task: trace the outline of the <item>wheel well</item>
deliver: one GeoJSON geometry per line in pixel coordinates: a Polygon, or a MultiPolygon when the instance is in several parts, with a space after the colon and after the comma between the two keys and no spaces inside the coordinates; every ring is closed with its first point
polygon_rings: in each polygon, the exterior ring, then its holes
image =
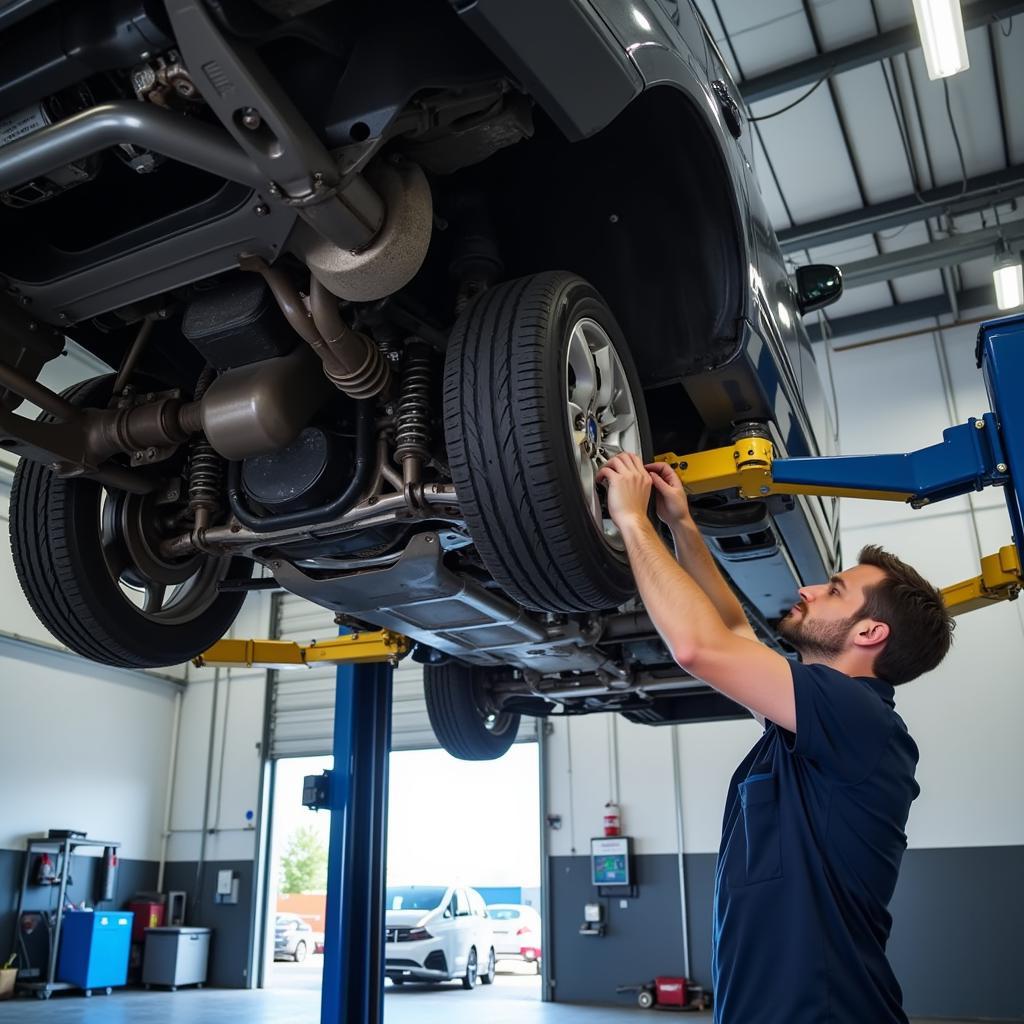
{"type": "Polygon", "coordinates": [[[742,216],[721,151],[705,119],[685,93],[663,85],[644,92],[608,127],[589,139],[571,144],[537,111],[535,136],[453,176],[445,191],[480,191],[488,207],[506,279],[555,268],[579,273],[595,285],[612,308],[630,343],[645,387],[657,386],[729,358],[735,347],[745,282],[742,216]]]}

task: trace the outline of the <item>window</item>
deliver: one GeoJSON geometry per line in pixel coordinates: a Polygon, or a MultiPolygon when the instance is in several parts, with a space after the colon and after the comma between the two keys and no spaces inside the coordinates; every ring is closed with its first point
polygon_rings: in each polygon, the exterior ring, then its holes
{"type": "Polygon", "coordinates": [[[461,889],[456,891],[454,903],[456,908],[455,915],[457,917],[468,916],[472,913],[468,899],[465,891],[461,889]]]}
{"type": "Polygon", "coordinates": [[[421,886],[410,886],[406,887],[390,887],[386,888],[385,907],[390,910],[419,910],[426,911],[433,910],[441,904],[447,890],[441,887],[421,886]]]}
{"type": "Polygon", "coordinates": [[[489,913],[490,917],[495,920],[509,921],[519,919],[521,915],[519,910],[511,908],[490,908],[489,913]]]}
{"type": "Polygon", "coordinates": [[[479,893],[474,890],[468,890],[469,901],[473,914],[484,919],[488,917],[488,912],[483,899],[479,893]]]}

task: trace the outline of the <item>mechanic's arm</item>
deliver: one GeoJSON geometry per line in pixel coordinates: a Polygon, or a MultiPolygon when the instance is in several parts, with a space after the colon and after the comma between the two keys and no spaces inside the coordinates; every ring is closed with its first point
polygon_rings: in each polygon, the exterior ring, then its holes
{"type": "Polygon", "coordinates": [[[646,515],[652,478],[638,457],[625,452],[607,463],[598,474],[598,481],[608,485],[608,511],[621,532],[637,585],[648,613],[678,665],[755,714],[795,733],[796,729],[795,698],[791,670],[785,658],[756,641],[732,633],[704,591],[668,551],[646,515]]]}
{"type": "Polygon", "coordinates": [[[672,536],[677,560],[706,594],[728,628],[739,635],[756,641],[756,635],[732,589],[726,581],[690,513],[686,494],[676,473],[665,463],[646,464],[645,469],[649,472],[656,497],[656,510],[660,519],[669,529],[672,536]]]}

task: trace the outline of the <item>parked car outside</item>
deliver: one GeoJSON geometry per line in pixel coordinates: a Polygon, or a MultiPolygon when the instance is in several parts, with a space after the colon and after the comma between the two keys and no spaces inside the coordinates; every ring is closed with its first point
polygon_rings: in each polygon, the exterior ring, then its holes
{"type": "Polygon", "coordinates": [[[297,915],[285,914],[277,914],[275,918],[275,937],[274,960],[291,960],[298,963],[303,961],[309,952],[313,952],[315,939],[313,930],[309,924],[297,915]]]}
{"type": "MultiPolygon", "coordinates": [[[[248,591],[273,584],[332,610],[351,629],[389,628],[414,640],[431,724],[442,746],[462,759],[497,758],[514,742],[522,716],[616,713],[650,726],[747,715],[677,665],[644,611],[597,472],[616,452],[689,454],[761,435],[781,457],[830,454],[834,431],[802,316],[838,298],[842,279],[835,266],[800,267],[791,278],[754,177],[752,135],[741,96],[691,0],[486,0],[367,0],[69,3],[38,0],[2,6],[0,47],[20,56],[0,69],[0,443],[21,456],[10,495],[10,535],[18,579],[35,613],[60,643],[93,660],[133,668],[183,664],[227,633],[248,591]],[[71,339],[115,370],[55,395],[36,379],[71,339]],[[45,410],[38,421],[17,412],[26,400],[45,410]]],[[[836,501],[807,495],[744,499],[735,488],[693,498],[692,513],[762,639],[778,645],[776,625],[803,584],[825,580],[840,566],[836,501]]]]}
{"type": "Polygon", "coordinates": [[[385,901],[386,977],[399,986],[408,981],[426,981],[435,982],[459,979],[464,989],[474,989],[478,979],[488,985],[494,982],[496,960],[492,924],[482,897],[476,890],[458,886],[415,885],[387,887],[385,901]]]}
{"type": "Polygon", "coordinates": [[[486,907],[492,922],[496,955],[499,963],[504,960],[515,960],[535,965],[536,973],[540,973],[542,957],[541,930],[541,919],[539,913],[531,906],[512,904],[492,904],[486,907]]]}

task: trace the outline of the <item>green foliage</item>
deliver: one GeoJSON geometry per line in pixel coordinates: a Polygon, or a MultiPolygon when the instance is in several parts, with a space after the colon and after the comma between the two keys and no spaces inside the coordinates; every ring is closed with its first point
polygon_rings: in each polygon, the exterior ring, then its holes
{"type": "Polygon", "coordinates": [[[295,829],[289,838],[287,848],[280,860],[281,893],[290,894],[320,892],[326,890],[327,870],[327,849],[318,832],[310,826],[303,825],[295,829]]]}

